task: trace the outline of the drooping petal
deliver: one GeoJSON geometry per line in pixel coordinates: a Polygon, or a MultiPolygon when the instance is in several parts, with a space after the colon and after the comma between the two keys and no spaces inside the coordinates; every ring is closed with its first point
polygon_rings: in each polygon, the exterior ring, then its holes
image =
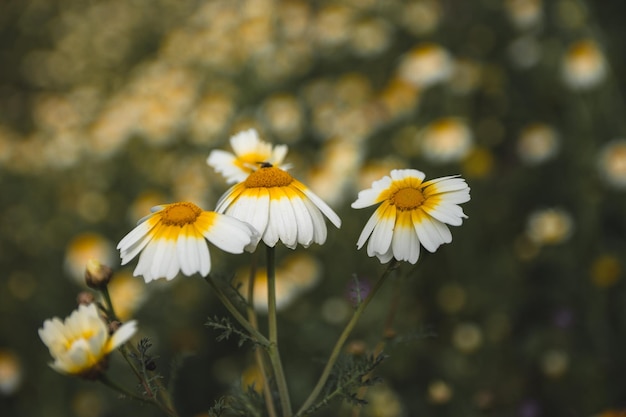
{"type": "Polygon", "coordinates": [[[107,351],[110,352],[114,350],[120,346],[127,341],[136,333],[138,324],[134,319],[125,323],[114,332],[109,341],[107,347],[107,351]]]}
{"type": "Polygon", "coordinates": [[[389,249],[391,244],[396,217],[396,207],[390,204],[382,204],[379,212],[377,209],[378,221],[369,240],[368,248],[368,255],[371,256],[386,253],[389,249]]]}
{"type": "Polygon", "coordinates": [[[214,213],[215,218],[210,229],[202,231],[203,235],[214,245],[227,252],[237,254],[242,253],[245,249],[254,239],[255,232],[250,226],[235,218],[227,215],[222,215],[214,213]]]}
{"type": "Polygon", "coordinates": [[[420,243],[414,227],[410,213],[400,212],[398,214],[392,240],[392,249],[394,257],[398,260],[403,261],[407,261],[412,264],[416,263],[419,257],[419,247],[420,243]]]}

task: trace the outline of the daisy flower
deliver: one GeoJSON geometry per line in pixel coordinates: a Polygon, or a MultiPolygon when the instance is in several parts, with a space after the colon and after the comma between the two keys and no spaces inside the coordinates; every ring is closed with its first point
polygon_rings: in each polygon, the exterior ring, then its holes
{"type": "Polygon", "coordinates": [[[444,177],[424,182],[425,174],[415,169],[391,170],[390,175],[372,183],[372,187],[360,192],[352,207],[358,209],[381,203],[364,228],[357,242],[359,250],[369,238],[367,249],[368,256],[377,256],[382,263],[386,263],[393,258],[415,264],[419,258],[420,244],[430,252],[434,252],[441,244],[452,242],[451,232],[446,225],[461,226],[463,218],[467,218],[458,204],[464,203],[470,200],[469,189],[464,179],[453,176],[444,177]]]}
{"type": "Polygon", "coordinates": [[[243,181],[254,171],[258,168],[260,163],[266,162],[280,166],[287,153],[287,145],[281,145],[274,147],[270,144],[261,140],[255,128],[241,132],[231,137],[230,142],[234,152],[232,153],[220,150],[213,150],[207,159],[207,164],[212,167],[226,178],[227,183],[231,184],[243,181]]]}
{"type": "Polygon", "coordinates": [[[120,251],[123,266],[141,253],[138,263],[133,273],[136,277],[141,274],[146,282],[163,277],[171,281],[182,270],[183,274],[189,276],[197,272],[206,277],[210,271],[211,263],[207,240],[224,251],[237,254],[245,250],[252,251],[258,242],[258,233],[251,226],[231,217],[204,210],[189,202],[180,202],[153,207],[151,214],[140,220],[137,226],[120,241],[117,247],[120,251]]]}
{"type": "Polygon", "coordinates": [[[50,353],[54,360],[50,367],[63,374],[78,375],[88,378],[97,377],[105,369],[107,355],[131,338],[137,330],[136,322],[132,321],[125,323],[110,336],[108,327],[99,314],[95,304],[81,305],[67,318],[62,322],[58,317],[44,321],[43,327],[39,329],[39,335],[44,344],[49,348],[50,353]]]}
{"type": "Polygon", "coordinates": [[[303,184],[296,180],[287,172],[268,163],[263,163],[243,181],[230,188],[220,199],[217,204],[216,211],[230,215],[252,225],[259,233],[264,243],[272,248],[279,240],[292,250],[298,243],[307,248],[311,243],[323,244],[327,236],[327,230],[323,215],[327,217],[336,227],[340,227],[341,221],[337,214],[323,201],[303,184]]]}

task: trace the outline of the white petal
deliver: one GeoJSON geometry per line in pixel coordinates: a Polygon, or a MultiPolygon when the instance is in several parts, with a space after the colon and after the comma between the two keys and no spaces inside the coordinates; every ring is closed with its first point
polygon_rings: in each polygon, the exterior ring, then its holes
{"type": "Polygon", "coordinates": [[[330,221],[334,225],[339,229],[341,225],[341,220],[337,214],[319,197],[306,187],[301,188],[296,187],[307,196],[330,221]]]}
{"type": "Polygon", "coordinates": [[[468,185],[464,179],[457,176],[448,176],[431,180],[424,183],[423,186],[426,188],[432,186],[440,193],[465,189],[469,189],[468,185]]]}
{"type": "Polygon", "coordinates": [[[134,320],[125,323],[115,331],[111,337],[109,344],[109,352],[115,349],[127,341],[136,333],[137,329],[137,322],[134,320]]]}
{"type": "Polygon", "coordinates": [[[230,138],[230,142],[231,146],[237,155],[242,155],[248,153],[255,152],[261,142],[258,133],[255,129],[247,129],[247,130],[239,132],[230,138]]]}
{"type": "Polygon", "coordinates": [[[325,243],[327,236],[327,229],[325,221],[323,216],[319,209],[307,198],[302,198],[301,202],[302,201],[306,207],[313,226],[313,242],[321,245],[325,243]]]}
{"type": "Polygon", "coordinates": [[[177,267],[175,241],[162,237],[158,237],[153,240],[155,248],[152,264],[150,267],[150,274],[155,278],[160,278],[164,277],[170,280],[176,275],[177,269],[172,276],[172,263],[174,263],[177,267]]]}
{"type": "Polygon", "coordinates": [[[236,184],[228,189],[218,200],[215,211],[219,213],[224,213],[228,209],[232,202],[236,200],[245,188],[242,184],[236,184]]]}
{"type": "Polygon", "coordinates": [[[237,158],[231,153],[219,150],[212,151],[207,159],[207,164],[215,169],[215,171],[223,175],[226,179],[228,183],[234,183],[244,181],[250,173],[242,169],[237,164],[237,158]]]}
{"type": "Polygon", "coordinates": [[[306,206],[301,198],[292,198],[290,200],[294,214],[298,229],[297,236],[298,243],[307,248],[313,241],[314,233],[313,222],[306,206]]]}
{"type": "Polygon", "coordinates": [[[413,219],[416,232],[421,243],[430,253],[435,252],[441,244],[451,242],[451,234],[446,226],[437,220],[426,215],[423,215],[418,218],[414,215],[413,219]]]}
{"type": "Polygon", "coordinates": [[[273,148],[272,156],[270,162],[274,165],[281,165],[288,151],[288,149],[287,145],[278,145],[273,148]]]}
{"type": "Polygon", "coordinates": [[[251,225],[262,235],[267,227],[269,220],[270,199],[268,189],[259,188],[256,196],[247,203],[253,208],[251,218],[243,220],[251,225]]]}
{"type": "Polygon", "coordinates": [[[273,223],[276,227],[280,240],[289,248],[293,249],[297,246],[298,226],[290,200],[282,189],[278,187],[270,191],[274,193],[270,198],[270,225],[273,223]]]}
{"type": "Polygon", "coordinates": [[[153,235],[150,233],[144,236],[141,240],[137,242],[133,245],[126,249],[120,252],[121,261],[121,265],[125,265],[137,256],[153,238],[153,235]]]}
{"type": "Polygon", "coordinates": [[[182,227],[181,232],[178,237],[176,245],[177,254],[179,261],[182,273],[187,276],[193,275],[199,268],[199,263],[198,252],[192,241],[196,239],[192,225],[187,224],[182,227]]]}
{"type": "Polygon", "coordinates": [[[151,222],[143,222],[137,226],[121,239],[117,246],[117,249],[124,251],[128,250],[130,248],[138,242],[140,242],[147,234],[148,236],[150,232],[156,224],[151,224],[151,222]]]}
{"type": "Polygon", "coordinates": [[[151,272],[151,266],[154,261],[154,257],[157,246],[156,241],[152,240],[145,248],[141,253],[136,267],[133,273],[134,276],[143,276],[146,283],[151,281],[156,278],[151,272]]]}
{"type": "Polygon", "coordinates": [[[427,207],[423,207],[423,210],[429,215],[442,222],[455,226],[460,226],[462,223],[462,219],[467,217],[459,206],[455,205],[438,204],[436,207],[432,208],[427,207]]]}
{"type": "Polygon", "coordinates": [[[406,178],[417,178],[421,181],[425,178],[425,174],[419,170],[413,169],[396,169],[391,171],[390,175],[391,179],[395,181],[402,180],[406,178]]]}
{"type": "Polygon", "coordinates": [[[375,227],[379,220],[379,216],[376,211],[369,219],[360,235],[360,236],[357,242],[357,249],[361,249],[364,244],[372,233],[375,227]]]}
{"type": "Polygon", "coordinates": [[[438,195],[441,199],[447,203],[456,204],[461,204],[466,202],[470,200],[469,189],[456,191],[443,193],[438,195]]]}
{"type": "Polygon", "coordinates": [[[360,191],[356,201],[352,203],[351,207],[357,209],[367,207],[378,203],[381,193],[389,189],[392,183],[392,179],[388,176],[386,176],[379,180],[374,181],[371,188],[360,191]]]}
{"type": "Polygon", "coordinates": [[[209,230],[203,230],[202,233],[211,243],[223,250],[230,253],[238,254],[243,252],[253,239],[253,232],[250,227],[241,221],[233,217],[226,215],[217,215],[209,230]]]}
{"type": "MultiPolygon", "coordinates": [[[[382,264],[389,262],[393,257],[393,251],[391,245],[387,251],[387,252],[381,254],[377,254],[375,255],[379,260],[382,264]]],[[[371,256],[373,255],[368,255],[371,256]]]]}
{"type": "Polygon", "coordinates": [[[391,244],[396,217],[395,210],[397,209],[392,205],[384,205],[379,215],[379,219],[369,240],[367,251],[369,256],[380,254],[385,254],[389,249],[391,244]]]}
{"type": "Polygon", "coordinates": [[[416,233],[412,223],[408,224],[396,224],[393,234],[392,244],[392,248],[394,256],[397,260],[410,262],[411,264],[415,264],[419,258],[420,244],[416,233]]]}

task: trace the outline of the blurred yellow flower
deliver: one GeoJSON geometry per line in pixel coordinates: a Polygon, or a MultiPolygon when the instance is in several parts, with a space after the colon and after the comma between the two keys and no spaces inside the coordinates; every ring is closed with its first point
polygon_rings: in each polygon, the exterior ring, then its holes
{"type": "Polygon", "coordinates": [[[626,189],[626,139],[616,139],[605,144],[600,151],[598,157],[598,168],[602,177],[607,184],[618,189],[626,189]]]}
{"type": "Polygon", "coordinates": [[[586,90],[595,87],[605,79],[608,71],[608,67],[603,53],[596,42],[590,39],[583,39],[572,44],[568,48],[562,59],[562,72],[565,84],[574,90],[586,90]]]}
{"type": "Polygon", "coordinates": [[[526,229],[526,233],[532,242],[539,245],[550,244],[555,244],[562,243],[570,237],[573,231],[573,221],[569,213],[561,209],[555,208],[549,208],[535,211],[528,217],[526,229]]]}
{"type": "Polygon", "coordinates": [[[20,387],[24,376],[21,362],[17,354],[9,350],[4,349],[0,349],[0,394],[6,395],[10,395],[16,392],[20,387]]]}
{"type": "Polygon", "coordinates": [[[248,175],[257,170],[261,163],[268,163],[279,166],[282,164],[283,160],[287,153],[287,145],[281,145],[274,147],[270,144],[261,140],[255,129],[248,129],[233,136],[230,140],[234,153],[218,150],[213,150],[207,159],[207,163],[226,178],[227,183],[234,183],[244,181],[248,175]]]}
{"type": "Polygon", "coordinates": [[[96,233],[87,232],[75,236],[68,244],[66,248],[65,261],[64,265],[66,270],[76,283],[83,285],[85,284],[85,269],[87,264],[90,259],[97,259],[103,264],[110,266],[114,266],[118,263],[115,258],[115,250],[112,242],[111,242],[101,235],[96,233]]]}
{"type": "Polygon", "coordinates": [[[447,80],[452,75],[453,69],[453,61],[448,51],[438,44],[432,43],[425,43],[417,46],[404,55],[398,67],[398,73],[399,77],[420,88],[427,88],[447,80]]]}
{"type": "Polygon", "coordinates": [[[519,136],[517,142],[517,151],[520,158],[523,162],[533,165],[545,162],[555,156],[559,148],[559,138],[557,133],[554,128],[546,124],[540,123],[533,123],[524,127],[519,136]]]}
{"type": "Polygon", "coordinates": [[[464,158],[471,150],[473,146],[473,135],[468,125],[462,119],[451,117],[446,117],[434,121],[424,128],[419,135],[420,144],[420,148],[424,157],[428,160],[435,163],[442,163],[455,162],[464,158]]]}
{"type": "Polygon", "coordinates": [[[613,286],[621,277],[623,268],[622,263],[616,256],[605,254],[594,259],[590,270],[591,280],[594,285],[601,288],[607,288],[613,286]]]}
{"type": "Polygon", "coordinates": [[[511,20],[516,27],[521,30],[529,29],[537,25],[543,18],[543,0],[506,0],[505,4],[508,15],[511,20]]]}

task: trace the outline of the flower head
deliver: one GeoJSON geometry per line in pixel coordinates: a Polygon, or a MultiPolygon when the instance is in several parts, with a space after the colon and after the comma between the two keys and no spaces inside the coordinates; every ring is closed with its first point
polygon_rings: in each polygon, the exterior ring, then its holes
{"type": "Polygon", "coordinates": [[[230,184],[243,181],[247,178],[248,175],[258,169],[260,163],[266,162],[280,166],[287,153],[287,145],[281,145],[274,147],[270,144],[261,140],[256,130],[251,129],[240,132],[232,137],[230,141],[234,154],[220,150],[213,150],[207,159],[207,164],[214,168],[217,172],[222,174],[230,184]]]}
{"type": "Polygon", "coordinates": [[[562,74],[565,82],[572,90],[588,90],[593,88],[600,84],[606,78],[608,71],[608,67],[605,56],[599,46],[595,41],[588,39],[583,39],[572,44],[568,49],[562,59],[562,74]]]}
{"type": "Polygon", "coordinates": [[[400,261],[407,261],[413,264],[419,259],[420,244],[430,252],[434,252],[442,243],[449,243],[452,239],[451,234],[446,224],[456,226],[462,225],[462,219],[467,217],[459,205],[470,200],[469,189],[464,179],[453,176],[444,177],[424,182],[425,174],[420,171],[412,169],[392,170],[390,174],[373,183],[371,188],[359,192],[357,200],[352,204],[353,208],[362,208],[381,203],[364,228],[357,243],[359,250],[369,238],[367,252],[369,256],[376,256],[383,264],[394,258],[400,261]]]}
{"type": "Polygon", "coordinates": [[[171,281],[182,270],[183,274],[189,276],[197,272],[204,276],[209,275],[211,264],[207,240],[224,251],[232,253],[241,253],[245,250],[253,250],[258,242],[258,234],[251,226],[231,217],[208,211],[204,211],[194,204],[187,202],[180,202],[153,207],[152,214],[140,220],[138,225],[120,241],[117,247],[121,251],[122,265],[124,265],[141,253],[139,260],[133,274],[143,276],[146,282],[163,277],[171,281]]]}
{"type": "Polygon", "coordinates": [[[88,377],[97,376],[103,371],[107,356],[114,350],[133,336],[136,331],[136,321],[130,321],[119,327],[115,333],[109,336],[109,330],[105,322],[101,318],[94,303],[87,306],[81,305],[63,322],[57,317],[45,321],[43,327],[39,329],[39,335],[44,344],[49,348],[50,353],[54,360],[50,367],[61,373],[88,377]]]}
{"type": "Polygon", "coordinates": [[[216,211],[230,215],[252,225],[259,233],[264,243],[272,248],[279,240],[292,250],[299,243],[307,248],[313,242],[322,244],[326,241],[327,231],[323,215],[327,217],[336,227],[340,227],[341,221],[335,212],[323,201],[303,184],[296,180],[287,172],[277,167],[265,163],[249,175],[246,180],[231,187],[218,201],[216,211]]]}

